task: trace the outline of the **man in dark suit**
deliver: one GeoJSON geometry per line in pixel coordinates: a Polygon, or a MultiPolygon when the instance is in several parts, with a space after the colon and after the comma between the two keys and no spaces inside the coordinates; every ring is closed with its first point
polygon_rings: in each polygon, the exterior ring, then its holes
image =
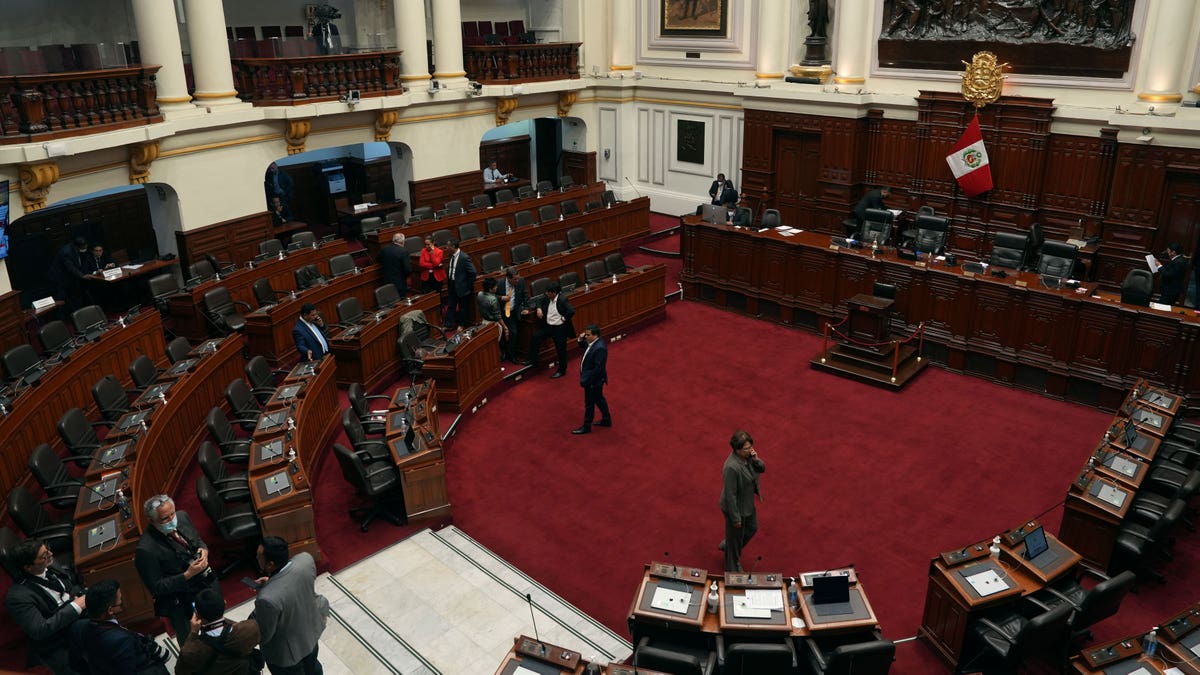
{"type": "Polygon", "coordinates": [[[501,302],[501,310],[502,322],[504,331],[501,337],[501,347],[504,358],[513,363],[517,363],[517,333],[521,312],[527,302],[524,278],[520,277],[515,267],[509,266],[504,269],[504,277],[498,282],[497,293],[501,302]]]}
{"type": "Polygon", "coordinates": [[[102,245],[97,243],[93,243],[90,248],[90,252],[85,261],[85,272],[90,273],[95,273],[115,267],[115,264],[102,245]]]}
{"type": "Polygon", "coordinates": [[[402,296],[406,295],[408,290],[408,281],[412,271],[411,262],[408,252],[404,248],[405,238],[403,234],[398,233],[393,235],[391,243],[381,248],[379,258],[382,269],[382,277],[384,282],[393,284],[402,296]]]}
{"type": "Polygon", "coordinates": [[[173,501],[168,495],[158,495],[144,502],[144,512],[150,525],[139,539],[135,555],[135,565],[142,581],[154,599],[155,614],[168,619],[181,646],[185,643],[190,631],[190,621],[193,615],[192,604],[197,593],[207,588],[217,588],[218,581],[208,562],[208,549],[186,512],[177,511],[173,501]]]}
{"type": "Polygon", "coordinates": [[[55,297],[65,302],[68,311],[80,308],[86,304],[86,296],[82,283],[88,272],[88,259],[90,255],[87,240],[83,237],[76,237],[73,241],[63,246],[56,255],[49,270],[49,276],[55,285],[55,297]]]}
{"type": "Polygon", "coordinates": [[[529,356],[525,363],[527,366],[535,364],[543,341],[548,337],[554,341],[557,357],[557,369],[551,378],[560,378],[566,374],[566,340],[568,335],[573,334],[572,319],[575,311],[565,296],[560,291],[560,285],[553,281],[542,296],[534,299],[536,305],[535,310],[539,323],[531,341],[529,356]]]}
{"type": "Polygon", "coordinates": [[[8,613],[28,637],[26,667],[44,665],[56,675],[70,675],[76,672],[70,667],[68,640],[69,630],[87,607],[82,588],[73,577],[52,568],[53,555],[40,539],[28,538],[17,543],[11,552],[11,564],[22,571],[21,577],[10,587],[6,599],[8,613]]]}
{"type": "Polygon", "coordinates": [[[601,420],[595,424],[601,427],[612,427],[612,421],[608,405],[603,393],[603,388],[607,381],[607,345],[601,337],[601,330],[598,324],[589,324],[579,338],[584,350],[580,365],[580,384],[584,391],[585,412],[583,425],[571,432],[577,435],[590,433],[594,418],[595,408],[600,408],[601,420]]]}
{"type": "Polygon", "coordinates": [[[720,204],[720,198],[726,181],[724,173],[719,173],[716,179],[712,183],[709,190],[710,202],[711,204],[716,205],[720,204]]]}
{"type": "Polygon", "coordinates": [[[732,181],[726,180],[721,192],[719,200],[717,203],[729,209],[736,208],[738,200],[738,193],[734,188],[732,181]]]}
{"type": "Polygon", "coordinates": [[[730,439],[732,451],[723,466],[722,475],[723,488],[719,501],[725,524],[725,539],[719,546],[725,553],[725,571],[744,571],[741,562],[741,552],[757,531],[757,517],[754,499],[759,493],[758,475],[765,471],[765,464],[757,455],[751,436],[745,430],[737,430],[730,439]]]}
{"type": "Polygon", "coordinates": [[[469,256],[460,249],[458,240],[451,239],[447,245],[447,305],[444,322],[448,330],[470,322],[470,301],[474,291],[474,284],[477,274],[476,270],[469,256]]]}
{"type": "Polygon", "coordinates": [[[320,361],[329,351],[329,344],[325,332],[326,328],[324,319],[313,303],[306,303],[302,305],[300,315],[293,327],[292,334],[298,352],[302,361],[320,361]]]}
{"type": "Polygon", "coordinates": [[[284,206],[289,206],[293,196],[294,182],[288,174],[280,171],[276,163],[272,162],[268,167],[264,181],[264,185],[266,200],[269,208],[272,204],[272,198],[278,197],[284,206]]]}
{"type": "Polygon", "coordinates": [[[262,652],[270,672],[274,675],[319,675],[324,671],[318,659],[319,639],[325,627],[330,608],[327,599],[315,592],[315,562],[309,553],[303,552],[290,559],[287,542],[278,537],[263,537],[257,553],[258,563],[267,575],[258,580],[263,586],[258,590],[253,615],[259,626],[262,652]]]}
{"type": "Polygon", "coordinates": [[[164,664],[169,658],[167,651],[150,638],[134,632],[120,625],[116,617],[122,611],[124,604],[118,581],[106,579],[97,582],[87,591],[86,598],[89,620],[77,622],[71,629],[74,648],[73,662],[86,664],[88,672],[94,675],[167,675],[168,671],[164,664]]]}
{"type": "Polygon", "coordinates": [[[1180,298],[1185,289],[1185,281],[1187,269],[1187,258],[1182,255],[1182,244],[1173,241],[1168,247],[1166,253],[1168,260],[1160,269],[1161,280],[1160,285],[1160,303],[1171,305],[1179,304],[1180,298]]]}
{"type": "Polygon", "coordinates": [[[867,211],[870,209],[887,209],[884,200],[890,196],[890,190],[887,186],[878,189],[869,191],[862,196],[854,208],[854,213],[860,227],[867,218],[867,211]]]}

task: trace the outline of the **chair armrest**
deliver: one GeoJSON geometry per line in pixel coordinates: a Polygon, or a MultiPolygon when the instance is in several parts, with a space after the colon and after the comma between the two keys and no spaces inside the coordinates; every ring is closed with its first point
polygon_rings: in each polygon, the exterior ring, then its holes
{"type": "Polygon", "coordinates": [[[1136,538],[1148,543],[1151,543],[1155,540],[1147,535],[1137,532],[1125,530],[1123,534],[1136,538]]]}
{"type": "Polygon", "coordinates": [[[364,398],[369,401],[370,400],[382,400],[391,401],[391,397],[380,395],[371,395],[364,398]]]}
{"type": "Polygon", "coordinates": [[[217,524],[221,525],[232,522],[248,519],[258,524],[258,519],[251,513],[236,513],[224,516],[217,520],[217,524]]]}
{"type": "Polygon", "coordinates": [[[376,465],[374,468],[368,468],[365,474],[365,478],[370,478],[383,473],[394,471],[396,467],[386,461],[372,460],[372,463],[376,465]]]}
{"type": "Polygon", "coordinates": [[[219,488],[224,485],[229,485],[231,484],[237,487],[247,487],[249,484],[248,478],[244,476],[240,477],[224,478],[212,481],[214,486],[219,488]]]}
{"type": "Polygon", "coordinates": [[[77,450],[83,449],[86,450],[95,450],[101,447],[101,444],[91,444],[87,444],[75,446],[70,449],[77,450]]]}
{"type": "Polygon", "coordinates": [[[382,440],[376,440],[366,439],[355,445],[355,450],[359,450],[365,448],[380,447],[387,448],[387,442],[382,440]]]}
{"type": "MultiPolygon", "coordinates": [[[[114,422],[103,421],[89,422],[92,428],[96,428],[103,427],[107,429],[112,427],[114,422]]],[[[143,390],[136,390],[129,390],[139,392],[143,390]]]]}
{"type": "Polygon", "coordinates": [[[43,491],[48,493],[53,490],[70,488],[83,486],[83,480],[75,480],[73,481],[63,482],[42,486],[43,491]]]}
{"type": "Polygon", "coordinates": [[[725,646],[723,636],[718,633],[715,637],[716,650],[717,656],[717,666],[723,670],[725,662],[725,646]]]}
{"type": "Polygon", "coordinates": [[[259,393],[268,394],[266,393],[272,394],[276,391],[276,387],[260,387],[258,388],[252,388],[251,391],[252,394],[261,394],[259,393]]]}
{"type": "Polygon", "coordinates": [[[237,493],[244,493],[245,497],[249,497],[250,490],[248,485],[244,485],[240,487],[217,488],[217,495],[223,499],[227,496],[239,495],[237,493]]]}
{"type": "Polygon", "coordinates": [[[249,453],[226,453],[222,452],[222,459],[229,463],[247,463],[249,460],[249,453]]]}
{"type": "Polygon", "coordinates": [[[241,301],[234,301],[234,305],[239,306],[243,308],[248,312],[253,311],[253,310],[248,303],[241,301]]]}
{"type": "Polygon", "coordinates": [[[989,619],[985,618],[981,618],[977,621],[987,628],[993,631],[1003,639],[1011,644],[1015,644],[1012,638],[1007,635],[1001,628],[989,619]]]}
{"type": "Polygon", "coordinates": [[[1069,597],[1052,587],[1047,587],[1042,589],[1070,605],[1076,611],[1080,609],[1079,605],[1072,601],[1069,597]]]}
{"type": "Polygon", "coordinates": [[[68,550],[73,544],[73,530],[65,530],[63,531],[43,531],[36,534],[35,536],[47,544],[56,541],[64,541],[68,546],[68,550]]]}

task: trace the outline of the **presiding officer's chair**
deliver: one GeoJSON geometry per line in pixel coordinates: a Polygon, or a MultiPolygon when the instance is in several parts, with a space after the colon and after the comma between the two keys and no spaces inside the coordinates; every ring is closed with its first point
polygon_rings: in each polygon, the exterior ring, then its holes
{"type": "Polygon", "coordinates": [[[876,242],[881,246],[887,245],[890,240],[894,216],[892,212],[885,209],[867,209],[866,218],[863,222],[859,240],[868,243],[876,242]]]}
{"type": "Polygon", "coordinates": [[[1047,240],[1042,245],[1036,268],[1038,274],[1055,277],[1066,278],[1071,277],[1077,256],[1078,250],[1076,246],[1065,242],[1047,240]]]}
{"type": "Polygon", "coordinates": [[[1129,271],[1121,287],[1121,299],[1122,303],[1140,306],[1148,306],[1151,300],[1153,288],[1153,274],[1147,270],[1139,269],[1134,269],[1129,271]]]}
{"type": "Polygon", "coordinates": [[[1004,232],[1000,232],[996,234],[989,263],[991,266],[1016,270],[1020,270],[1024,263],[1028,246],[1028,239],[1026,235],[1004,232]]]}
{"type": "Polygon", "coordinates": [[[946,245],[948,233],[948,218],[931,215],[918,215],[915,224],[917,232],[913,244],[914,250],[928,252],[935,256],[941,254],[946,245]]]}

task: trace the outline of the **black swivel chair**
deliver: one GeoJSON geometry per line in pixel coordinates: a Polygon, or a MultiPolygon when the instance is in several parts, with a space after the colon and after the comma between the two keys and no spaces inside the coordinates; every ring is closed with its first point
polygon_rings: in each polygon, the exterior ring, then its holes
{"type": "Polygon", "coordinates": [[[263,356],[257,355],[248,360],[244,368],[244,373],[253,393],[260,403],[265,404],[275,393],[277,386],[277,376],[285,376],[290,371],[282,370],[273,370],[263,356]]]}
{"type": "Polygon", "coordinates": [[[28,468],[48,498],[48,503],[57,510],[73,511],[79,496],[83,480],[71,475],[61,457],[45,442],[35,447],[28,460],[28,468]]]}
{"type": "Polygon", "coordinates": [[[444,209],[452,214],[457,214],[461,213],[465,210],[462,200],[449,200],[444,205],[444,209]]]}
{"type": "Polygon", "coordinates": [[[766,209],[763,213],[759,226],[760,229],[769,229],[777,227],[781,224],[781,219],[779,211],[775,209],[766,209]]]}
{"type": "Polygon", "coordinates": [[[461,242],[469,241],[481,238],[482,236],[478,223],[466,223],[459,226],[458,230],[460,243],[461,242]]]}
{"type": "Polygon", "coordinates": [[[718,667],[722,673],[774,673],[781,674],[798,672],[799,664],[796,651],[791,638],[786,637],[779,640],[763,642],[755,641],[729,642],[719,634],[716,639],[718,667]]]}
{"type": "Polygon", "coordinates": [[[1038,274],[1052,277],[1065,278],[1071,277],[1078,252],[1077,247],[1069,243],[1050,240],[1043,243],[1037,261],[1036,270],[1038,274]]]}
{"type": "Polygon", "coordinates": [[[31,345],[22,344],[6,351],[0,358],[0,363],[3,367],[6,379],[15,384],[35,384],[45,373],[45,367],[39,354],[31,345]]]}
{"type": "Polygon", "coordinates": [[[1022,269],[1027,254],[1028,244],[1028,239],[1026,235],[1004,232],[998,232],[994,240],[993,247],[989,262],[990,266],[1016,270],[1022,269]]]}
{"type": "Polygon", "coordinates": [[[876,297],[895,300],[897,288],[895,284],[891,284],[879,282],[874,282],[872,295],[876,297]]]}
{"type": "Polygon", "coordinates": [[[90,305],[74,311],[71,315],[72,324],[76,334],[88,336],[88,340],[94,338],[107,325],[107,318],[102,308],[98,305],[90,305]]]}
{"type": "Polygon", "coordinates": [[[329,266],[331,277],[336,278],[354,272],[356,268],[353,256],[348,253],[334,256],[329,259],[329,266]]]}
{"type": "Polygon", "coordinates": [[[948,235],[948,218],[929,215],[918,215],[915,222],[916,234],[913,244],[914,250],[927,252],[934,256],[941,254],[945,248],[948,235]]]}
{"type": "Polygon", "coordinates": [[[235,332],[239,333],[245,329],[245,318],[239,310],[239,307],[248,312],[251,308],[245,303],[233,300],[228,290],[224,287],[216,287],[205,292],[202,301],[205,315],[212,326],[220,335],[228,335],[235,332]]]}
{"type": "Polygon", "coordinates": [[[223,500],[217,489],[206,475],[202,475],[197,478],[196,487],[197,498],[205,512],[216,528],[221,540],[236,545],[230,549],[235,551],[231,560],[217,570],[218,577],[222,577],[240,565],[254,560],[257,547],[262,537],[261,527],[252,504],[247,501],[239,502],[227,502],[223,500]]]}
{"type": "Polygon", "coordinates": [[[611,190],[604,190],[601,195],[601,200],[604,206],[610,206],[617,203],[614,192],[611,190]]]}
{"type": "Polygon", "coordinates": [[[1183,516],[1187,506],[1183,499],[1173,501],[1162,517],[1149,526],[1136,523],[1126,523],[1118,531],[1115,539],[1112,559],[1109,566],[1110,573],[1128,570],[1135,572],[1139,580],[1149,577],[1160,583],[1166,583],[1163,574],[1152,566],[1156,557],[1170,558],[1169,546],[1172,540],[1172,532],[1183,516]]]}
{"type": "Polygon", "coordinates": [[[482,274],[490,274],[500,271],[504,263],[502,254],[497,251],[490,251],[481,255],[480,262],[480,269],[482,274]]]}
{"type": "Polygon", "coordinates": [[[517,211],[514,215],[513,229],[518,229],[531,226],[535,223],[534,217],[532,212],[528,210],[517,211]]]}
{"type": "Polygon", "coordinates": [[[258,419],[263,411],[262,405],[254,397],[244,378],[234,378],[228,384],[224,392],[225,398],[236,423],[246,432],[253,433],[257,426],[258,419]]]}
{"type": "Polygon", "coordinates": [[[326,280],[315,264],[307,264],[293,270],[293,276],[296,284],[297,290],[305,290],[314,286],[323,284],[326,280]]]}
{"type": "Polygon", "coordinates": [[[893,213],[884,209],[867,209],[866,218],[863,222],[859,238],[863,242],[868,243],[877,242],[881,247],[886,245],[890,242],[894,217],[893,213]]]}
{"type": "Polygon", "coordinates": [[[711,675],[716,671],[717,656],[716,652],[697,647],[670,642],[644,635],[636,646],[633,656],[633,662],[635,669],[639,667],[659,670],[680,675],[711,675]]]}
{"type": "Polygon", "coordinates": [[[559,214],[556,207],[552,204],[539,206],[538,213],[539,222],[544,223],[558,220],[559,214]]]}
{"type": "Polygon", "coordinates": [[[570,175],[560,175],[558,181],[559,188],[564,190],[572,187],[575,185],[573,179],[570,175]]]}
{"type": "Polygon", "coordinates": [[[884,675],[889,672],[891,665],[895,658],[895,643],[876,635],[874,640],[840,645],[830,648],[823,647],[818,640],[811,638],[805,640],[807,659],[812,671],[821,675],[884,675]]]}
{"type": "Polygon", "coordinates": [[[248,501],[251,496],[247,472],[234,472],[229,470],[216,446],[210,441],[202,441],[197,453],[197,461],[203,472],[215,489],[219,497],[226,502],[241,502],[248,501]]]}
{"type": "Polygon", "coordinates": [[[236,270],[236,264],[231,261],[219,261],[211,252],[202,254],[204,258],[216,272],[226,274],[236,270]]]}
{"type": "Polygon", "coordinates": [[[604,260],[605,267],[605,271],[609,276],[626,274],[627,270],[622,254],[618,251],[607,255],[604,260]]]}
{"type": "Polygon", "coordinates": [[[496,204],[506,203],[513,201],[514,195],[511,189],[505,188],[496,190],[495,197],[496,204]]]}
{"type": "Polygon", "coordinates": [[[532,257],[532,247],[527,243],[520,243],[511,247],[510,254],[510,260],[513,265],[518,265],[530,261],[532,257]]]}
{"type": "Polygon", "coordinates": [[[534,280],[530,285],[530,292],[529,297],[531,301],[534,301],[545,293],[547,288],[549,288],[551,281],[549,278],[544,277],[534,280]]]}
{"type": "MultiPolygon", "coordinates": [[[[1068,643],[1068,623],[1073,610],[1070,605],[1065,604],[1042,613],[1030,619],[1017,612],[1000,615],[993,618],[980,618],[969,628],[979,646],[981,658],[990,658],[1005,667],[1018,668],[1029,657],[1057,650],[1056,661],[1065,657],[1065,650],[1068,643]]],[[[984,663],[980,662],[979,666],[987,672],[984,663]]]]}
{"type": "Polygon", "coordinates": [[[1072,612],[1068,624],[1071,641],[1076,642],[1091,638],[1090,627],[1104,619],[1117,613],[1124,597],[1132,588],[1136,580],[1136,575],[1131,571],[1125,571],[1115,576],[1105,579],[1089,590],[1084,588],[1074,579],[1060,586],[1050,586],[1028,598],[1044,612],[1064,604],[1072,608],[1072,612]]]}
{"type": "Polygon", "coordinates": [[[586,262],[584,270],[585,276],[585,281],[590,284],[599,282],[605,279],[607,275],[606,272],[604,262],[599,260],[586,262]]]}
{"type": "Polygon", "coordinates": [[[440,229],[433,232],[430,236],[435,246],[441,248],[445,247],[452,238],[452,232],[448,229],[440,229]]]}
{"type": "Polygon", "coordinates": [[[379,395],[368,395],[361,383],[350,383],[348,390],[348,396],[351,409],[358,418],[366,434],[373,435],[378,435],[383,433],[388,404],[390,397],[379,395]],[[381,407],[373,411],[371,407],[371,401],[384,401],[381,407]]]}
{"type": "Polygon", "coordinates": [[[517,191],[517,196],[521,199],[525,199],[530,198],[535,196],[535,191],[534,187],[529,185],[520,186],[517,191]]]}
{"type": "Polygon", "coordinates": [[[353,408],[348,408],[343,411],[341,420],[345,433],[355,452],[369,456],[374,462],[391,458],[389,449],[385,440],[368,438],[368,433],[360,421],[353,408]]]}
{"type": "Polygon", "coordinates": [[[259,258],[264,259],[276,257],[283,251],[283,245],[281,241],[277,239],[268,239],[258,243],[259,258]]]}
{"type": "Polygon", "coordinates": [[[563,216],[566,217],[579,214],[580,210],[577,201],[573,199],[569,200],[566,200],[560,203],[560,209],[563,216]]]}
{"type": "Polygon", "coordinates": [[[39,339],[47,356],[66,357],[75,350],[74,337],[64,322],[60,320],[53,320],[42,325],[38,332],[39,339]]]}
{"type": "Polygon", "coordinates": [[[76,407],[70,409],[63,414],[56,423],[56,429],[70,455],[67,459],[83,469],[90,465],[96,450],[102,445],[95,431],[96,427],[110,427],[110,423],[102,422],[90,422],[80,408],[76,407]]]}
{"type": "Polygon", "coordinates": [[[340,444],[334,443],[334,453],[346,481],[354,487],[357,494],[372,501],[369,506],[351,509],[350,516],[359,520],[360,531],[367,532],[371,523],[378,517],[395,525],[403,525],[406,521],[404,510],[402,488],[398,471],[391,459],[376,459],[367,454],[350,450],[340,444]]]}
{"type": "Polygon", "coordinates": [[[155,384],[161,372],[150,358],[144,354],[140,354],[131,362],[128,368],[134,391],[140,392],[155,384]]]}
{"type": "Polygon", "coordinates": [[[168,343],[166,349],[166,353],[169,361],[173,364],[178,363],[188,358],[192,348],[192,346],[186,337],[179,336],[175,338],[168,343]]]}
{"type": "Polygon", "coordinates": [[[570,249],[573,249],[588,243],[586,232],[582,227],[574,227],[567,230],[566,234],[567,238],[567,244],[570,249]]]}
{"type": "Polygon", "coordinates": [[[252,291],[256,303],[260,309],[270,307],[277,304],[279,297],[291,295],[291,291],[278,291],[273,288],[269,278],[264,277],[256,280],[252,286],[252,291]]]}
{"type": "Polygon", "coordinates": [[[486,228],[489,235],[506,232],[508,227],[506,221],[501,217],[495,217],[487,219],[486,223],[486,228]]]}
{"type": "Polygon", "coordinates": [[[490,197],[485,194],[480,194],[472,197],[471,202],[471,209],[485,209],[491,206],[492,204],[490,197]]]}
{"type": "Polygon", "coordinates": [[[374,289],[374,297],[377,309],[384,309],[399,304],[401,297],[397,289],[394,284],[388,283],[379,286],[374,289]]]}
{"type": "Polygon", "coordinates": [[[569,293],[573,291],[578,287],[579,281],[579,276],[577,272],[573,271],[569,271],[560,275],[558,280],[560,287],[562,293],[569,293]]]}
{"type": "Polygon", "coordinates": [[[412,210],[412,216],[427,220],[434,218],[435,212],[433,207],[426,206],[424,207],[417,207],[412,210]]]}
{"type": "Polygon", "coordinates": [[[13,556],[16,546],[20,540],[17,534],[10,527],[0,527],[0,566],[14,582],[20,580],[24,575],[24,571],[13,563],[13,556]]]}
{"type": "Polygon", "coordinates": [[[599,210],[604,207],[600,201],[591,200],[593,201],[587,201],[585,205],[585,212],[589,212],[588,213],[599,210]]]}
{"type": "Polygon", "coordinates": [[[554,186],[551,180],[542,180],[537,183],[537,191],[543,193],[543,194],[554,190],[554,186]]]}
{"type": "Polygon", "coordinates": [[[545,256],[551,256],[567,250],[567,244],[565,240],[554,240],[546,242],[545,248],[545,256]]]}
{"type": "Polygon", "coordinates": [[[335,307],[338,318],[338,325],[344,327],[350,327],[355,325],[364,317],[364,311],[358,298],[352,296],[343,299],[338,302],[335,307]]]}
{"type": "Polygon", "coordinates": [[[188,265],[186,282],[188,286],[193,286],[204,282],[214,278],[218,270],[207,258],[188,265]]]}
{"type": "Polygon", "coordinates": [[[41,539],[48,549],[58,555],[66,554],[69,559],[73,550],[73,537],[74,523],[68,514],[56,516],[46,510],[28,489],[22,486],[16,486],[10,490],[7,503],[8,514],[27,537],[41,539]]]}
{"type": "Polygon", "coordinates": [[[310,231],[296,232],[290,238],[289,243],[289,247],[304,248],[313,246],[316,242],[316,237],[314,233],[310,231]]]}
{"type": "Polygon", "coordinates": [[[1028,231],[1028,237],[1029,245],[1027,267],[1034,267],[1034,261],[1038,260],[1043,248],[1045,241],[1041,226],[1037,223],[1032,223],[1028,231]]]}
{"type": "Polygon", "coordinates": [[[130,411],[131,407],[128,393],[114,376],[110,374],[104,376],[93,385],[92,394],[101,417],[106,423],[113,424],[130,411]]]}
{"type": "Polygon", "coordinates": [[[1153,287],[1153,275],[1148,270],[1134,269],[1129,271],[1121,286],[1121,302],[1127,304],[1141,306],[1149,306],[1152,297],[1153,287]]]}
{"type": "Polygon", "coordinates": [[[213,406],[206,418],[206,426],[212,438],[220,449],[222,456],[226,462],[235,463],[248,463],[251,439],[237,437],[231,424],[221,409],[213,406]]]}
{"type": "Polygon", "coordinates": [[[157,308],[162,313],[166,314],[168,298],[180,292],[180,287],[174,274],[161,274],[150,278],[147,282],[149,292],[152,297],[157,308]]]}

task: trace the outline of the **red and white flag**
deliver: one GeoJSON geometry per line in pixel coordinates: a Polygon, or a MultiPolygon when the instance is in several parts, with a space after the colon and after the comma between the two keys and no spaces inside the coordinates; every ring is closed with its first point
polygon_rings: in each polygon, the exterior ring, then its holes
{"type": "Polygon", "coordinates": [[[977,113],[946,159],[949,166],[964,193],[971,197],[979,195],[992,189],[993,185],[988,156],[982,138],[977,113]]]}

